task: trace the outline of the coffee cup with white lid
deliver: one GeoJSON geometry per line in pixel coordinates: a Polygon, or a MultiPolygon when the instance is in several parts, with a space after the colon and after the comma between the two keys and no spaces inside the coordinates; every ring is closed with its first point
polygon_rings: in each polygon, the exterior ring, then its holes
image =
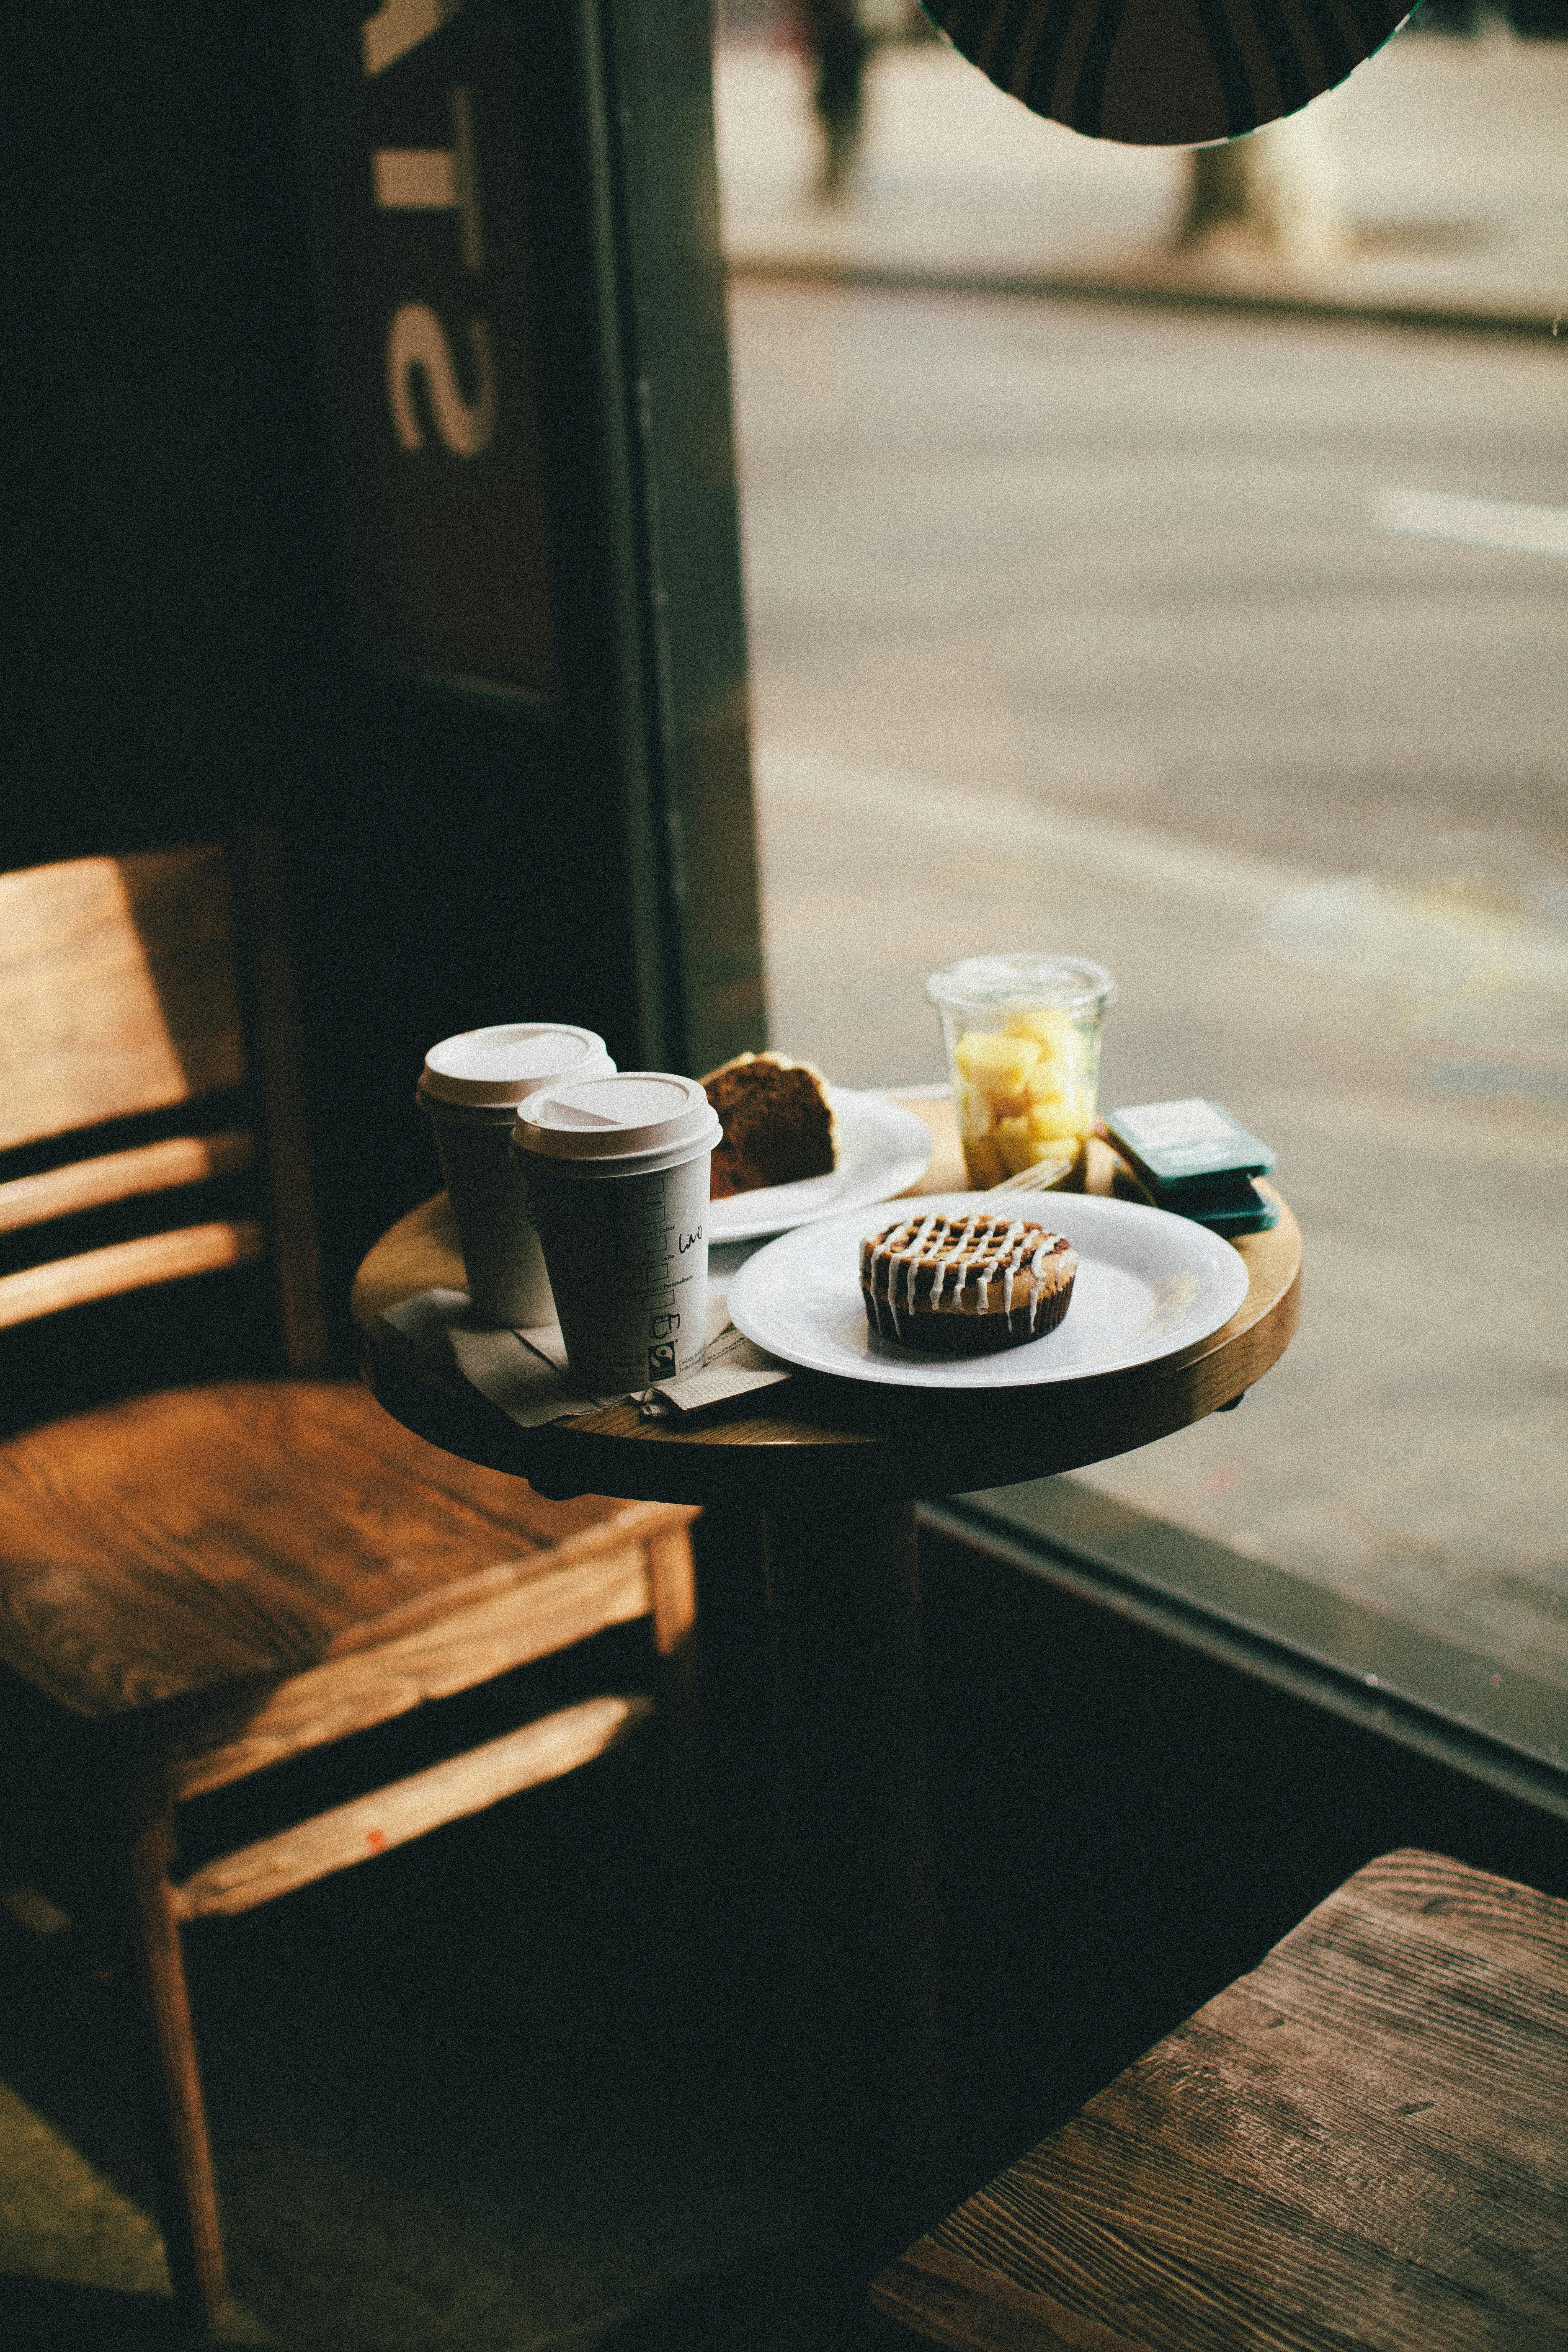
{"type": "Polygon", "coordinates": [[[602,1037],[586,1029],[561,1023],[530,1022],[496,1024],[450,1036],[429,1049],[416,1096],[431,1122],[458,1231],[475,1321],[490,1326],[525,1327],[554,1320],[554,1310],[537,1232],[529,1213],[525,1171],[515,1162],[509,1148],[518,1105],[552,1080],[587,1078],[614,1073],[615,1066],[602,1037]]]}
{"type": "Polygon", "coordinates": [[[710,1161],[722,1129],[699,1082],[673,1073],[630,1072],[556,1082],[530,1097],[519,1109],[513,1149],[528,1171],[529,1197],[537,1218],[572,1378],[579,1390],[595,1394],[623,1394],[696,1369],[702,1362],[706,1326],[710,1161]]]}

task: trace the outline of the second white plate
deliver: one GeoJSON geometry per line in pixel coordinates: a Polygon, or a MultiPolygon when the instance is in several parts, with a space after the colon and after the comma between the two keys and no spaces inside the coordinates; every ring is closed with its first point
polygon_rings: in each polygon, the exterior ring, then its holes
{"type": "MultiPolygon", "coordinates": [[[[1122,1370],[1175,1353],[1216,1331],[1243,1304],[1248,1283],[1246,1263],[1232,1244],[1190,1221],[1152,1208],[1093,1195],[1015,1196],[1014,1205],[1067,1236],[1079,1260],[1069,1311],[1054,1333],[993,1355],[951,1359],[922,1354],[877,1338],[868,1328],[858,1279],[859,1242],[889,1221],[869,1212],[790,1233],[759,1251],[731,1277],[728,1309],[736,1327],[757,1346],[796,1367],[851,1380],[931,1389],[997,1389],[1080,1379],[1122,1370]]],[[[983,1192],[921,1196],[910,1211],[966,1211],[999,1202],[983,1192]]]]}
{"type": "Polygon", "coordinates": [[[934,1148],[931,1131],[916,1115],[879,1095],[831,1087],[827,1091],[837,1118],[837,1165],[826,1175],[731,1196],[710,1204],[709,1240],[715,1244],[754,1239],[774,1234],[869,1203],[890,1200],[920,1179],[929,1166],[934,1148]]]}

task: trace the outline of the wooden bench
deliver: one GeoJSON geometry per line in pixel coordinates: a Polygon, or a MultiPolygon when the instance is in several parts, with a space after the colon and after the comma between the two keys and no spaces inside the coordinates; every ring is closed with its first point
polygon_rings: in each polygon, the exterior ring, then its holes
{"type": "Polygon", "coordinates": [[[1206,2352],[1230,2346],[1331,2352],[1364,2346],[1405,2352],[1560,2352],[1568,2345],[1568,1904],[1444,1858],[1407,1850],[1366,1864],[1262,1960],[1141,2059],[1064,2126],[957,2210],[873,2283],[876,2306],[921,2336],[978,2352],[1206,2352]]]}

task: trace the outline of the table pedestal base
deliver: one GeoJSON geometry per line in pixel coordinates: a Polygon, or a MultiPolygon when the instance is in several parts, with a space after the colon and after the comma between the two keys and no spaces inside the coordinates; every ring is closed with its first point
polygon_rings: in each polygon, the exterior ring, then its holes
{"type": "Polygon", "coordinates": [[[945,2159],[943,2080],[914,1507],[864,1503],[768,1508],[762,1524],[771,1656],[781,1892],[793,1950],[793,2020],[802,2057],[803,2152],[830,2238],[851,2262],[900,2238],[900,2216],[939,2210],[951,2189],[945,2159]]]}

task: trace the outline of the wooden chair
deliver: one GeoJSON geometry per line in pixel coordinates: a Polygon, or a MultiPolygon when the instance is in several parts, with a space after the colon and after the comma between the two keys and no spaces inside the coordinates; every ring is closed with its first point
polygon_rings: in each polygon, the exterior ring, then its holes
{"type": "Polygon", "coordinates": [[[1568,2345],[1568,1904],[1435,1855],[1407,1850],[1363,1867],[1246,1975],[1141,2059],[1061,2129],[936,2227],[873,2284],[876,2305],[921,2336],[980,2352],[1211,2352],[1245,2346],[1333,2352],[1362,2344],[1396,2352],[1537,2352],[1568,2345]]]}
{"type": "Polygon", "coordinates": [[[144,1394],[28,1430],[0,1445],[0,1801],[26,1879],[76,1915],[101,1903],[119,1942],[153,2113],[161,2216],[176,2298],[209,2327],[224,2296],[220,2231],[181,1949],[186,1922],[246,1909],[597,1757],[651,1710],[646,1696],[606,1695],[566,1708],[182,1876],[176,1865],[175,1809],[246,1776],[645,1615],[671,1676],[695,1616],[688,1509],[595,1498],[547,1503],[519,1480],[463,1464],[403,1432],[358,1385],[316,1378],[325,1352],[275,879],[265,843],[252,840],[237,862],[212,847],[46,866],[0,878],[0,1234],[31,1230],[30,1262],[0,1276],[0,1328],[183,1278],[216,1277],[205,1313],[224,1315],[223,1283],[269,1254],[289,1379],[236,1379],[144,1394]],[[98,1213],[100,1245],[60,1256],[57,1220],[98,1213]],[[217,1187],[223,1213],[175,1217],[178,1201],[217,1187]],[[112,1207],[143,1229],[102,1240],[102,1213],[112,1207]],[[235,1118],[248,1082],[261,1132],[235,1118]]]}

